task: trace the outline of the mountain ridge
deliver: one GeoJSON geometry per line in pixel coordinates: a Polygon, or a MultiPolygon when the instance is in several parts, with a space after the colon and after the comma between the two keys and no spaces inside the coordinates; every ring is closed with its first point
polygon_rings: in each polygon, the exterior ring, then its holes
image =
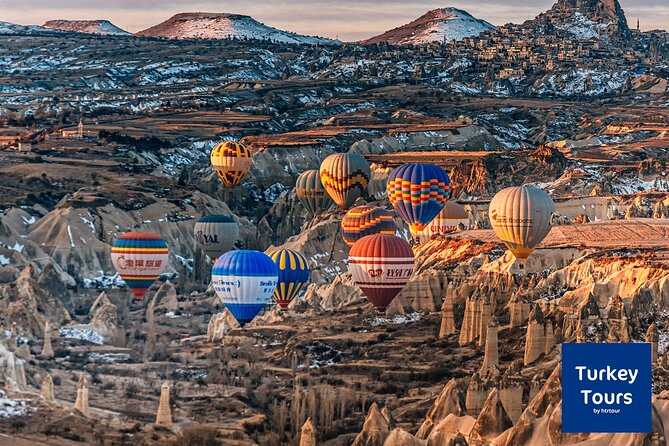
{"type": "Polygon", "coordinates": [[[49,20],[42,25],[43,28],[64,31],[85,33],[88,34],[113,35],[130,35],[132,34],[115,25],[108,20],[103,19],[97,20],[79,20],[57,19],[55,20],[49,20]]]}
{"type": "Polygon", "coordinates": [[[134,33],[139,37],[155,37],[173,39],[243,39],[267,41],[274,41],[292,44],[328,44],[337,43],[338,41],[321,37],[307,36],[292,32],[281,30],[264,24],[247,15],[227,13],[187,12],[176,14],[167,20],[147,29],[134,33]]]}
{"type": "Polygon", "coordinates": [[[467,12],[457,8],[448,7],[435,9],[429,11],[413,21],[399,27],[394,28],[371,38],[361,41],[362,44],[368,44],[385,43],[403,45],[419,44],[444,41],[461,40],[468,37],[476,36],[485,31],[495,29],[495,26],[482,19],[478,19],[467,12]]]}

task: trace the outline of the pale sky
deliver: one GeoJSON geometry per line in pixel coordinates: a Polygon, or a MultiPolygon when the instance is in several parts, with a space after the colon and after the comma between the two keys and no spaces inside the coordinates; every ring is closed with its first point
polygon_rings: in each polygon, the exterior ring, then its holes
{"type": "MultiPolygon", "coordinates": [[[[510,22],[518,23],[531,18],[548,9],[556,0],[451,0],[441,1],[419,0],[408,1],[404,0],[377,1],[371,0],[229,0],[225,2],[213,0],[180,1],[176,0],[0,0],[0,21],[24,24],[41,24],[50,19],[108,19],[121,28],[135,32],[157,24],[180,12],[227,12],[249,15],[270,26],[299,33],[329,37],[352,41],[370,37],[409,22],[431,9],[449,6],[464,9],[474,16],[498,25],[510,22]]],[[[641,21],[642,30],[669,28],[669,0],[620,0],[627,17],[630,27],[636,27],[637,16],[641,21]]]]}

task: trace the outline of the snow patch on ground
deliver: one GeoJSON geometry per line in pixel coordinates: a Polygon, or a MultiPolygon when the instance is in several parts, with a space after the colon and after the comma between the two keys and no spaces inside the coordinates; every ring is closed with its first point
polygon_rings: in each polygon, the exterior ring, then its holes
{"type": "Polygon", "coordinates": [[[0,418],[9,418],[26,416],[30,412],[31,408],[27,400],[15,400],[8,398],[5,392],[0,390],[0,418]]]}
{"type": "Polygon", "coordinates": [[[609,24],[594,22],[578,11],[574,15],[574,19],[570,22],[562,24],[556,25],[556,28],[566,32],[579,39],[592,39],[600,37],[598,31],[602,31],[602,34],[608,28],[609,24]]]}
{"type": "Polygon", "coordinates": [[[86,341],[95,344],[100,345],[104,344],[106,340],[103,336],[96,332],[90,329],[77,328],[67,327],[61,327],[59,330],[59,336],[65,338],[76,339],[86,341]]]}
{"type": "Polygon", "coordinates": [[[390,318],[380,317],[376,317],[370,320],[371,326],[393,325],[397,325],[411,323],[419,321],[424,313],[415,312],[405,315],[401,315],[390,318]]]}
{"type": "Polygon", "coordinates": [[[125,283],[118,273],[117,273],[112,276],[105,275],[103,271],[99,271],[99,276],[92,278],[85,278],[82,280],[84,288],[119,288],[124,287],[125,283]]]}
{"type": "Polygon", "coordinates": [[[130,354],[126,353],[105,353],[93,352],[88,354],[87,358],[89,362],[100,363],[119,363],[130,362],[131,358],[130,354]]]}

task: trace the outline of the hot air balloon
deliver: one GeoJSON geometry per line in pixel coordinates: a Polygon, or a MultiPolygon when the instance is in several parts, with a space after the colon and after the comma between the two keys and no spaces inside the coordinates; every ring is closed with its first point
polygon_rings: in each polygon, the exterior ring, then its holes
{"type": "Polygon", "coordinates": [[[384,312],[390,303],[403,288],[412,276],[414,267],[414,254],[411,247],[407,241],[394,235],[375,234],[364,237],[356,242],[351,248],[349,254],[349,270],[355,282],[373,304],[379,312],[384,312]]]}
{"type": "Polygon", "coordinates": [[[111,259],[116,270],[132,291],[137,299],[142,299],[148,289],[166,268],[168,259],[168,247],[164,240],[156,234],[148,232],[129,232],[123,234],[115,240],[112,246],[111,259]]]}
{"type": "Polygon", "coordinates": [[[232,249],[234,246],[239,236],[239,229],[238,224],[231,216],[225,215],[207,215],[199,220],[194,226],[195,238],[205,252],[213,261],[220,255],[232,249]]]}
{"type": "Polygon", "coordinates": [[[308,282],[310,275],[307,260],[303,255],[295,251],[287,249],[281,249],[271,254],[271,258],[275,263],[278,269],[278,284],[273,296],[278,305],[285,310],[289,304],[298,294],[304,285],[308,282]]]}
{"type": "Polygon", "coordinates": [[[242,326],[249,322],[270,302],[278,281],[278,270],[276,265],[269,256],[261,252],[253,250],[237,250],[228,252],[220,256],[213,267],[212,276],[213,287],[221,301],[228,309],[242,326]]]}
{"type": "Polygon", "coordinates": [[[253,159],[251,150],[244,145],[238,142],[223,142],[216,145],[212,150],[210,158],[212,166],[221,180],[227,187],[232,188],[238,185],[248,172],[252,164],[253,159]]]}
{"type": "Polygon", "coordinates": [[[375,234],[385,234],[394,235],[397,228],[392,214],[383,208],[364,205],[350,209],[342,220],[343,239],[347,245],[351,246],[358,240],[365,236],[375,234]]]}
{"type": "Polygon", "coordinates": [[[457,231],[460,225],[466,229],[469,227],[469,215],[463,206],[452,201],[448,201],[437,216],[421,231],[412,233],[419,241],[420,243],[424,243],[431,239],[434,235],[451,233],[457,231]]]}
{"type": "Polygon", "coordinates": [[[332,200],[323,186],[318,169],[304,171],[297,179],[295,187],[295,192],[297,197],[302,203],[312,216],[319,210],[327,210],[332,204],[332,200]]]}
{"type": "Polygon", "coordinates": [[[528,258],[538,244],[544,239],[551,229],[551,220],[555,207],[551,198],[545,191],[533,187],[521,186],[506,188],[496,194],[490,203],[489,214],[491,225],[497,235],[517,259],[524,261],[528,258]]]}
{"type": "Polygon", "coordinates": [[[389,200],[400,217],[409,225],[411,230],[415,232],[423,230],[439,213],[450,196],[450,181],[446,172],[439,167],[431,164],[405,164],[393,170],[388,177],[387,190],[389,200]]]}
{"type": "Polygon", "coordinates": [[[349,208],[358,198],[362,196],[367,187],[371,174],[369,163],[361,156],[355,153],[337,153],[329,156],[323,161],[320,167],[320,175],[323,186],[338,207],[344,210],[349,208]]]}

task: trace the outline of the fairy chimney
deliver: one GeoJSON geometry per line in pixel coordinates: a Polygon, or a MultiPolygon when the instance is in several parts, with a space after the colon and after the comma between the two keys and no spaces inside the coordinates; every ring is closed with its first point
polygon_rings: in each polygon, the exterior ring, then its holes
{"type": "Polygon", "coordinates": [[[87,380],[83,372],[80,376],[77,386],[77,393],[75,402],[74,409],[86,417],[90,416],[89,415],[89,410],[88,391],[87,380]]]}
{"type": "Polygon", "coordinates": [[[526,366],[532,363],[543,354],[548,354],[553,349],[555,342],[553,331],[553,327],[551,321],[544,320],[542,310],[536,303],[529,317],[527,328],[524,356],[524,365],[526,366]]]}
{"type": "Polygon", "coordinates": [[[54,352],[52,347],[51,338],[51,334],[50,323],[47,319],[44,326],[44,342],[43,347],[40,355],[44,358],[54,358],[54,352]]]}
{"type": "Polygon", "coordinates": [[[454,310],[454,301],[453,297],[454,291],[454,287],[452,283],[450,283],[447,288],[444,300],[442,304],[441,319],[441,324],[439,334],[439,339],[443,339],[451,335],[456,333],[454,310]]]}
{"type": "Polygon", "coordinates": [[[541,389],[543,384],[542,383],[541,376],[537,374],[535,374],[532,378],[531,382],[530,383],[530,387],[528,401],[532,401],[536,395],[540,392],[541,389]]]}
{"type": "Polygon", "coordinates": [[[478,338],[478,345],[481,347],[485,346],[488,327],[490,321],[492,316],[492,306],[489,298],[487,294],[484,294],[484,297],[480,301],[480,311],[479,309],[480,318],[478,322],[477,336],[478,338]]]}
{"type": "Polygon", "coordinates": [[[352,446],[382,446],[391,430],[388,419],[384,416],[376,403],[373,403],[370,408],[362,429],[352,444],[352,446]]]}
{"type": "Polygon", "coordinates": [[[629,320],[625,306],[620,296],[618,295],[611,300],[607,311],[609,328],[607,342],[612,343],[622,342],[623,343],[627,343],[631,342],[629,328],[629,320]]]}
{"type": "Polygon", "coordinates": [[[41,396],[47,401],[55,401],[52,376],[48,373],[44,378],[42,382],[41,392],[41,396]]]}
{"type": "Polygon", "coordinates": [[[465,403],[468,415],[475,417],[477,417],[484,404],[489,391],[489,382],[483,380],[478,372],[475,372],[472,377],[469,383],[465,399],[465,403]]]}
{"type": "Polygon", "coordinates": [[[465,303],[465,308],[462,325],[460,331],[458,342],[460,346],[464,346],[473,341],[473,328],[476,324],[475,317],[477,302],[477,298],[474,296],[467,296],[465,303]]]}
{"type": "Polygon", "coordinates": [[[300,439],[299,446],[317,446],[317,434],[315,429],[312,423],[310,418],[307,418],[301,429],[300,439]]]}
{"type": "Polygon", "coordinates": [[[659,336],[657,328],[654,322],[650,324],[650,325],[646,333],[645,338],[646,342],[651,343],[651,353],[652,363],[656,363],[658,359],[658,350],[659,336]]]}
{"type": "Polygon", "coordinates": [[[17,349],[17,343],[18,331],[17,324],[16,322],[12,322],[10,330],[10,335],[7,342],[7,346],[10,351],[13,352],[17,349]]]}
{"type": "Polygon", "coordinates": [[[499,367],[498,340],[498,333],[499,325],[494,317],[487,325],[487,331],[485,345],[484,357],[481,369],[481,374],[483,374],[493,367],[499,367]]]}
{"type": "Polygon", "coordinates": [[[530,309],[530,305],[526,302],[521,299],[518,293],[514,293],[508,304],[510,323],[510,328],[518,327],[523,326],[529,315],[530,309]]]}
{"type": "Polygon", "coordinates": [[[439,395],[426,415],[425,418],[416,435],[420,439],[427,439],[437,425],[450,414],[459,417],[467,415],[466,402],[467,385],[464,380],[458,379],[451,379],[446,385],[439,395]]]}
{"type": "Polygon", "coordinates": [[[523,408],[522,402],[524,385],[524,379],[521,374],[521,365],[518,363],[516,367],[512,366],[507,369],[500,381],[499,394],[500,399],[504,408],[512,422],[515,424],[522,414],[523,408]]]}
{"type": "Polygon", "coordinates": [[[382,414],[386,419],[388,421],[389,429],[395,429],[396,425],[396,423],[391,410],[386,406],[385,405],[381,411],[382,414]]]}
{"type": "Polygon", "coordinates": [[[159,406],[157,412],[155,426],[170,429],[173,427],[171,411],[170,404],[170,385],[168,381],[164,381],[161,386],[161,389],[159,406]]]}
{"type": "Polygon", "coordinates": [[[479,415],[470,432],[469,437],[478,444],[497,437],[514,425],[505,410],[499,397],[499,393],[496,388],[492,388],[489,393],[479,415]]]}

